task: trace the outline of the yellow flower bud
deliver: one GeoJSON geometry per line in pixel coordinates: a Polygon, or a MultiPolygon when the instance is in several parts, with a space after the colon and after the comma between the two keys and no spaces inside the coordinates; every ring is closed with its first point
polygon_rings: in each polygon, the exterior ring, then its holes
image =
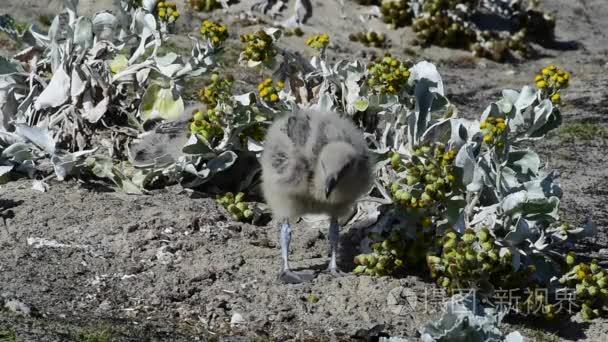
{"type": "Polygon", "coordinates": [[[272,94],[270,97],[270,101],[273,102],[278,102],[279,100],[279,98],[277,94],[272,94]]]}
{"type": "Polygon", "coordinates": [[[536,86],[540,89],[545,89],[547,87],[547,83],[543,80],[544,81],[540,81],[536,83],[536,86]]]}

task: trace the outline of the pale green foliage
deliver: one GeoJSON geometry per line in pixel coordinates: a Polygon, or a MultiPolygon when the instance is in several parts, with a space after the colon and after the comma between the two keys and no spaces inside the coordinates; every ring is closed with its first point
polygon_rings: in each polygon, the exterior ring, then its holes
{"type": "Polygon", "coordinates": [[[481,306],[478,298],[471,294],[460,296],[455,296],[445,305],[445,309],[441,318],[437,321],[427,323],[421,330],[421,341],[425,342],[444,341],[454,341],[495,342],[520,342],[524,340],[519,332],[514,332],[504,336],[498,328],[498,326],[504,316],[495,309],[481,306]]]}
{"type": "MultiPolygon", "coordinates": [[[[107,177],[124,190],[123,184],[131,183],[122,172],[112,166],[112,157],[126,153],[121,145],[128,142],[133,134],[141,130],[146,120],[158,118],[175,120],[180,117],[185,109],[181,95],[184,79],[208,72],[215,64],[213,57],[216,51],[209,41],[202,43],[194,38],[191,56],[186,59],[172,53],[162,56],[155,54],[167,36],[162,23],[157,22],[152,14],[153,6],[146,1],[143,7],[134,7],[122,1],[123,11],[116,16],[108,12],[102,12],[90,17],[76,17],[76,2],[68,2],[65,10],[54,19],[48,33],[40,34],[30,27],[24,36],[42,52],[31,71],[27,71],[15,60],[0,59],[0,82],[3,86],[0,92],[0,106],[2,113],[0,120],[0,157],[1,173],[15,171],[31,175],[47,167],[35,162],[48,155],[58,179],[90,172],[98,176],[107,177]],[[92,140],[102,124],[111,126],[109,134],[120,141],[106,142],[110,154],[104,156],[92,140]],[[134,46],[127,42],[127,36],[137,37],[140,43],[134,46]],[[118,118],[118,125],[127,122],[129,127],[119,127],[111,122],[118,118]],[[104,163],[96,166],[101,159],[104,163]]],[[[130,186],[128,192],[138,192],[138,186],[130,186]]],[[[25,54],[29,59],[35,55],[25,54]]]]}

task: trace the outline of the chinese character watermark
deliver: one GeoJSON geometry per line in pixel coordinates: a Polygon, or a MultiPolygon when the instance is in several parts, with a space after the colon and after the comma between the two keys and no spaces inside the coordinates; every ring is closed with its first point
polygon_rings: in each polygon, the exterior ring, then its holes
{"type": "MultiPolygon", "coordinates": [[[[551,306],[552,312],[574,314],[580,306],[576,302],[576,290],[569,288],[561,288],[551,292],[548,288],[525,288],[495,289],[491,295],[479,293],[477,289],[469,288],[452,289],[449,293],[445,289],[429,284],[423,288],[418,287],[414,288],[407,284],[403,284],[390,290],[387,296],[387,308],[396,315],[407,315],[415,312],[428,314],[440,311],[449,302],[453,295],[472,296],[473,300],[477,300],[490,305],[502,312],[524,315],[532,315],[543,313],[551,306]]],[[[451,309],[455,310],[461,306],[456,306],[451,309]]]]}

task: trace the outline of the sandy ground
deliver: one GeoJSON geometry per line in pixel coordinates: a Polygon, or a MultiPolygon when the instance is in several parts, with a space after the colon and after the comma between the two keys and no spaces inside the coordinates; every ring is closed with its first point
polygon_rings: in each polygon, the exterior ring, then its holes
{"type": "MultiPolygon", "coordinates": [[[[379,332],[414,337],[421,323],[436,316],[438,304],[425,305],[425,297],[435,288],[428,280],[414,275],[399,279],[348,276],[338,279],[322,274],[310,284],[282,286],[275,278],[279,266],[278,231],[274,225],[261,227],[232,222],[216,204],[204,195],[171,188],[146,196],[128,196],[111,192],[106,187],[74,182],[52,183],[49,193],[33,192],[30,181],[23,180],[0,186],[0,204],[6,224],[0,223],[0,302],[19,302],[32,311],[26,316],[0,310],[0,331],[15,331],[18,341],[75,341],[86,334],[109,330],[114,341],[162,340],[205,340],[215,336],[260,336],[260,340],[332,340],[373,339],[379,332]],[[413,308],[386,304],[388,299],[408,289],[419,296],[413,308]]],[[[476,116],[506,88],[518,89],[532,82],[535,71],[552,62],[573,72],[574,78],[565,96],[564,125],[589,121],[608,130],[608,100],[607,57],[608,7],[603,0],[547,0],[542,6],[557,13],[557,39],[562,43],[550,48],[540,48],[541,57],[520,63],[502,64],[472,58],[465,52],[437,48],[421,49],[410,46],[411,33],[408,28],[389,33],[392,54],[418,59],[428,59],[437,64],[449,97],[466,117],[476,116]]],[[[608,254],[608,215],[605,210],[608,191],[608,161],[605,139],[565,141],[557,133],[535,146],[548,167],[560,171],[564,194],[562,205],[563,217],[580,224],[589,216],[600,228],[600,237],[577,246],[578,251],[605,261],[608,254]]],[[[367,56],[383,52],[354,45],[346,39],[353,27],[362,27],[355,14],[364,8],[347,1],[347,19],[340,19],[337,1],[315,1],[315,11],[304,31],[308,34],[327,31],[332,37],[330,56],[367,56]]],[[[608,324],[605,319],[583,324],[577,317],[548,325],[522,320],[510,320],[503,326],[506,332],[517,329],[534,340],[608,341],[608,324]]],[[[295,230],[292,259],[297,267],[323,269],[327,261],[326,225],[306,227],[301,223],[295,230]]],[[[62,1],[4,0],[0,12],[9,12],[21,20],[59,11],[62,1]]],[[[342,236],[342,265],[347,271],[353,267],[351,260],[359,239],[358,231],[346,228],[342,236]]],[[[232,24],[234,47],[239,33],[251,30],[230,14],[215,12],[212,16],[232,24]]],[[[110,0],[80,1],[83,14],[112,8],[110,0]]],[[[184,32],[195,31],[199,17],[186,14],[181,28],[184,32]]],[[[282,44],[310,53],[302,44],[304,38],[287,37],[282,44]]],[[[249,83],[258,82],[261,76],[235,69],[249,83]]],[[[386,32],[381,23],[373,19],[365,25],[386,32]]],[[[249,6],[250,0],[231,7],[231,14],[249,6]]]]}

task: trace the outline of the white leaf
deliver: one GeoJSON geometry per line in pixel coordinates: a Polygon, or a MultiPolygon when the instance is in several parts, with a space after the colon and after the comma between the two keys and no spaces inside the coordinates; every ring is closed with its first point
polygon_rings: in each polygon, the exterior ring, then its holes
{"type": "Polygon", "coordinates": [[[37,146],[42,149],[47,153],[51,155],[55,154],[55,142],[51,134],[48,130],[44,130],[38,127],[33,127],[23,124],[16,124],[16,134],[20,135],[37,146]]]}
{"type": "Polygon", "coordinates": [[[58,14],[57,16],[55,16],[52,22],[48,32],[48,38],[51,43],[57,42],[56,41],[58,31],[59,33],[60,23],[60,18],[58,14]]]}
{"type": "Polygon", "coordinates": [[[551,115],[553,111],[553,105],[551,101],[547,99],[545,99],[535,107],[533,111],[534,115],[533,119],[533,123],[529,130],[528,129],[528,134],[532,134],[536,131],[542,128],[548,122],[551,115]]]}
{"type": "Polygon", "coordinates": [[[144,84],[147,80],[149,76],[151,69],[149,68],[145,68],[138,71],[137,70],[136,77],[137,81],[140,86],[144,84]]]}
{"type": "Polygon", "coordinates": [[[476,165],[475,157],[471,151],[473,147],[470,142],[469,144],[463,146],[458,152],[456,156],[454,161],[454,165],[462,170],[463,180],[463,185],[467,185],[473,181],[476,165]]]}
{"type": "Polygon", "coordinates": [[[42,192],[46,192],[48,190],[48,186],[45,182],[38,180],[34,180],[32,184],[32,189],[38,191],[42,192]]]}
{"type": "Polygon", "coordinates": [[[520,331],[514,331],[505,336],[505,342],[524,342],[524,338],[523,337],[519,332],[520,331]]]}
{"type": "Polygon", "coordinates": [[[237,101],[240,105],[245,106],[250,106],[253,101],[254,103],[255,99],[255,95],[252,91],[248,93],[243,94],[239,95],[236,95],[233,97],[235,101],[237,101]]]}
{"type": "Polygon", "coordinates": [[[266,32],[265,33],[272,37],[274,41],[278,40],[281,36],[282,34],[282,30],[278,28],[272,27],[267,27],[269,28],[264,28],[262,29],[266,32]]]}
{"type": "Polygon", "coordinates": [[[9,165],[7,166],[4,165],[0,166],[0,177],[10,172],[14,167],[13,165],[9,165]]]}
{"type": "Polygon", "coordinates": [[[252,152],[259,152],[263,151],[263,144],[250,138],[251,137],[247,137],[247,149],[252,152]]]}
{"type": "Polygon", "coordinates": [[[519,111],[521,111],[530,106],[535,101],[536,97],[536,91],[532,88],[528,86],[524,86],[519,94],[518,98],[517,99],[514,103],[515,108],[519,111]]]}
{"type": "Polygon", "coordinates": [[[153,12],[155,8],[157,1],[158,0],[142,0],[142,7],[149,12],[153,12]]]}
{"type": "Polygon", "coordinates": [[[85,78],[80,76],[79,69],[76,67],[72,69],[71,84],[71,96],[73,97],[77,97],[81,95],[84,91],[86,89],[87,81],[85,78]]]}
{"type": "Polygon", "coordinates": [[[132,63],[140,57],[145,51],[146,46],[146,42],[149,37],[153,35],[156,30],[156,21],[153,15],[149,13],[145,13],[139,8],[134,15],[132,24],[133,28],[138,34],[140,38],[140,43],[138,47],[129,60],[129,63],[132,63]]]}
{"type": "Polygon", "coordinates": [[[80,46],[85,49],[90,49],[93,45],[93,25],[92,21],[88,18],[85,17],[81,17],[77,20],[76,24],[73,37],[74,44],[80,46]]]}
{"type": "Polygon", "coordinates": [[[53,75],[49,84],[39,96],[36,100],[34,106],[36,110],[59,106],[63,104],[68,100],[70,92],[70,86],[71,82],[70,78],[63,67],[59,67],[53,75]]]}
{"type": "Polygon", "coordinates": [[[531,172],[534,176],[537,174],[540,168],[540,159],[538,155],[534,152],[530,150],[522,150],[518,151],[513,151],[509,152],[507,162],[513,170],[517,171],[521,174],[526,175],[531,172]]]}
{"type": "Polygon", "coordinates": [[[414,81],[418,81],[425,78],[435,83],[435,86],[429,88],[430,91],[438,93],[443,96],[444,94],[444,89],[441,77],[435,65],[429,62],[425,61],[421,61],[413,66],[410,70],[411,75],[408,81],[410,84],[414,81]]]}
{"type": "Polygon", "coordinates": [[[99,38],[103,39],[112,38],[110,37],[105,37],[105,35],[112,32],[118,22],[118,20],[115,16],[110,13],[106,12],[100,12],[95,15],[93,19],[93,26],[95,34],[103,36],[99,38]]]}
{"type": "Polygon", "coordinates": [[[527,191],[523,190],[510,194],[503,199],[501,205],[503,210],[506,214],[510,214],[514,210],[518,208],[526,202],[528,198],[527,191]]]}
{"type": "Polygon", "coordinates": [[[170,78],[174,77],[178,75],[183,75],[188,73],[192,71],[192,65],[188,63],[189,64],[184,65],[180,57],[174,53],[171,52],[161,57],[155,57],[156,65],[160,72],[164,75],[170,78]]]}
{"type": "Polygon", "coordinates": [[[87,110],[81,115],[85,118],[91,123],[95,123],[106,113],[108,104],[109,104],[109,97],[105,97],[98,103],[92,108],[88,110],[87,110]]]}

